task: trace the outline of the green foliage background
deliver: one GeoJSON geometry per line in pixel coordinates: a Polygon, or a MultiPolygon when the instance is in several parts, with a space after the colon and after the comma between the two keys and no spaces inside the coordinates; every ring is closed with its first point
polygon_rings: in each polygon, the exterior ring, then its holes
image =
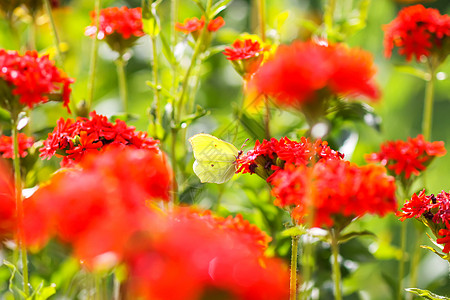
{"type": "MultiPolygon", "coordinates": [[[[358,46],[373,53],[378,70],[377,78],[383,93],[382,99],[372,107],[381,119],[379,130],[360,122],[345,121],[339,124],[341,130],[332,134],[331,144],[336,147],[342,146],[342,141],[352,133],[357,142],[355,149],[346,153],[346,158],[364,165],[363,153],[378,151],[380,143],[387,140],[415,137],[421,130],[424,90],[424,81],[395,67],[406,64],[402,56],[395,55],[389,60],[384,57],[382,25],[390,22],[404,5],[392,0],[374,0],[370,4],[366,26],[347,38],[348,45],[358,46]]],[[[274,239],[269,250],[274,254],[287,258],[290,254],[290,239],[280,234],[288,220],[287,215],[273,206],[268,189],[263,181],[255,176],[241,175],[224,185],[200,184],[191,169],[193,157],[189,149],[178,162],[186,176],[180,184],[182,202],[216,210],[223,215],[240,213],[271,235],[274,239]]],[[[341,251],[346,299],[393,299],[397,282],[399,247],[399,221],[392,215],[384,218],[366,217],[353,225],[355,229],[370,230],[376,234],[377,238],[359,238],[342,245],[341,251]]],[[[194,122],[187,130],[187,137],[200,132],[211,133],[225,140],[232,140],[237,121],[235,112],[242,100],[242,80],[222,54],[217,53],[205,61],[201,68],[201,81],[195,101],[209,111],[208,115],[194,122]]],[[[67,45],[64,55],[64,70],[77,81],[73,86],[72,110],[86,98],[91,39],[84,36],[84,28],[91,23],[89,15],[94,5],[92,0],[66,0],[63,7],[53,11],[61,41],[67,45]]],[[[320,24],[325,2],[317,0],[267,0],[268,38],[288,44],[296,39],[306,39],[312,34],[308,29],[311,24],[320,24]],[[282,23],[283,16],[288,18],[282,23]]],[[[127,68],[130,112],[140,117],[128,123],[144,131],[148,129],[149,110],[154,92],[144,82],[152,79],[150,38],[146,35],[134,46],[127,68]]],[[[121,109],[114,60],[117,56],[102,42],[100,47],[93,107],[97,112],[109,116],[117,115],[121,109]]],[[[61,254],[61,246],[51,245],[34,257],[33,282],[45,279],[47,283],[57,282],[57,287],[67,291],[76,271],[73,261],[61,254]]],[[[256,32],[256,11],[251,0],[234,0],[222,14],[227,24],[216,33],[213,43],[217,46],[230,45],[242,32],[256,32]]],[[[422,250],[418,286],[442,295],[450,295],[448,264],[426,250],[422,250]]],[[[432,139],[445,141],[450,146],[450,79],[444,78],[436,83],[432,139]]],[[[315,247],[314,276],[316,282],[315,299],[332,299],[330,252],[327,245],[318,242],[315,247]]],[[[57,118],[70,116],[59,105],[50,103],[33,110],[30,131],[38,138],[44,139],[56,124],[57,118]]],[[[271,134],[277,138],[287,135],[293,137],[306,126],[298,114],[272,107],[271,134]]],[[[427,175],[427,192],[432,193],[450,190],[450,154],[433,162],[427,175]]],[[[252,148],[256,139],[264,137],[261,128],[262,116],[259,112],[251,111],[235,142],[238,149],[248,137],[244,150],[252,148]]],[[[27,23],[20,23],[18,36],[12,34],[5,20],[0,20],[0,48],[15,49],[27,39],[27,23]]],[[[27,179],[29,185],[46,180],[57,167],[58,161],[38,162],[38,167],[27,179]]],[[[37,36],[37,47],[40,52],[53,51],[49,25],[43,17],[37,36]]],[[[180,0],[179,21],[192,16],[200,17],[200,12],[192,0],[180,0]]],[[[165,0],[158,10],[164,32],[169,33],[169,1],[165,0]]],[[[170,89],[170,69],[162,52],[157,55],[163,66],[161,73],[164,86],[170,89]]],[[[426,6],[438,8],[442,14],[450,12],[449,0],[426,1],[426,6]]],[[[121,1],[103,0],[102,6],[140,6],[140,1],[121,1]]],[[[350,29],[353,20],[352,15],[344,13],[337,24],[350,29]]],[[[0,291],[5,288],[9,273],[5,267],[0,267],[0,291]]],[[[408,251],[410,260],[414,249],[414,234],[410,233],[408,251]]],[[[439,70],[449,76],[450,60],[439,70]]],[[[341,0],[344,5],[350,6],[360,2],[356,0],[341,0]]],[[[423,226],[410,221],[409,227],[423,226]]],[[[166,141],[162,141],[162,147],[168,150],[166,141]]],[[[410,65],[421,66],[412,61],[410,65]]]]}

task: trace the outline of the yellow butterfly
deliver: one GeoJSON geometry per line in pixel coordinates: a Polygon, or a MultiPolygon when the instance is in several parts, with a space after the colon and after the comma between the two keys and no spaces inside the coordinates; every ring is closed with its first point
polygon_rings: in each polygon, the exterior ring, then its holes
{"type": "Polygon", "coordinates": [[[230,180],[236,171],[236,161],[241,152],[235,146],[216,137],[208,134],[201,133],[192,136],[189,140],[193,150],[195,161],[193,166],[194,172],[199,178],[202,183],[204,182],[221,184],[230,180]]]}

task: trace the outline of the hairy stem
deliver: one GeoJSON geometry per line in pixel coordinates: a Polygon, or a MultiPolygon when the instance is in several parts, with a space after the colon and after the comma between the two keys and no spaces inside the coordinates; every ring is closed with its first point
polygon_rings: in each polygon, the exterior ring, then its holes
{"type": "Polygon", "coordinates": [[[158,70],[159,66],[157,54],[157,42],[156,37],[151,37],[152,43],[152,50],[153,60],[152,58],[153,78],[154,84],[157,88],[154,90],[154,94],[153,107],[155,111],[156,121],[156,123],[154,127],[154,135],[157,135],[156,124],[162,125],[161,111],[161,101],[160,92],[158,88],[159,82],[159,75],[158,70]]]}
{"type": "Polygon", "coordinates": [[[19,146],[18,141],[18,132],[17,128],[18,122],[18,118],[17,114],[12,114],[12,128],[13,150],[14,154],[13,159],[14,172],[15,192],[15,197],[17,214],[18,222],[18,234],[17,238],[19,250],[21,255],[22,270],[23,280],[23,290],[27,298],[29,295],[28,262],[27,259],[27,252],[24,243],[24,238],[23,225],[24,217],[22,197],[22,182],[20,166],[19,146]]]}
{"type": "Polygon", "coordinates": [[[290,281],[290,300],[296,300],[297,298],[297,272],[298,256],[298,252],[299,236],[292,236],[291,262],[290,281]]]}
{"type": "Polygon", "coordinates": [[[56,60],[61,67],[63,66],[63,62],[61,53],[60,48],[60,42],[56,27],[52,13],[51,7],[50,0],[44,0],[45,9],[49,19],[51,26],[52,31],[52,35],[54,40],[56,55],[56,60]]]}
{"type": "Polygon", "coordinates": [[[435,72],[434,68],[430,66],[429,71],[430,69],[430,79],[426,82],[426,86],[424,104],[424,108],[422,128],[422,132],[425,140],[431,141],[432,122],[433,106],[434,86],[435,76],[435,72]]]}
{"type": "Polygon", "coordinates": [[[122,103],[124,113],[128,113],[128,97],[127,86],[125,70],[125,66],[126,64],[123,58],[123,55],[120,55],[118,59],[116,60],[117,72],[119,84],[119,88],[120,96],[122,103]]]}
{"type": "Polygon", "coordinates": [[[342,300],[341,287],[341,275],[339,262],[338,258],[339,254],[339,231],[333,228],[330,228],[329,230],[331,241],[331,247],[333,259],[333,270],[334,290],[335,300],[342,300]]]}
{"type": "Polygon", "coordinates": [[[92,45],[90,57],[90,64],[88,78],[86,106],[88,111],[90,111],[94,97],[95,77],[95,73],[97,62],[98,45],[99,43],[97,35],[99,28],[99,19],[101,4],[101,0],[95,0],[95,9],[94,7],[95,15],[95,25],[97,29],[96,34],[93,40],[92,45]]]}

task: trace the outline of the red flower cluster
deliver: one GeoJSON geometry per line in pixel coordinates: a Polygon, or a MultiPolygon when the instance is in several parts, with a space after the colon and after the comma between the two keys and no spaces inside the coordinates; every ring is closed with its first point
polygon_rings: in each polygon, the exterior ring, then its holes
{"type": "Polygon", "coordinates": [[[344,96],[348,97],[363,96],[373,99],[379,98],[379,91],[373,79],[376,71],[371,54],[359,49],[352,49],[342,44],[319,44],[311,41],[309,42],[295,42],[290,46],[285,45],[278,47],[275,55],[261,66],[250,83],[259,92],[273,98],[275,102],[281,105],[302,109],[307,102],[325,101],[331,96],[344,96]]]}
{"type": "Polygon", "coordinates": [[[148,200],[168,200],[171,177],[164,155],[146,150],[113,148],[97,155],[90,155],[80,163],[81,169],[69,170],[56,174],[49,184],[42,187],[30,198],[25,200],[25,240],[28,245],[43,245],[52,235],[72,246],[75,256],[91,268],[108,269],[121,262],[127,269],[128,277],[126,283],[127,299],[203,299],[207,297],[214,299],[225,294],[228,299],[285,299],[288,295],[289,276],[283,262],[263,256],[269,237],[240,217],[219,218],[208,212],[192,212],[187,209],[175,210],[166,214],[153,208],[157,204],[148,200]]]}
{"type": "Polygon", "coordinates": [[[450,193],[445,192],[443,191],[437,195],[433,195],[427,196],[424,189],[418,194],[420,195],[414,194],[411,199],[412,200],[406,202],[400,211],[395,215],[399,216],[401,221],[411,218],[420,219],[423,223],[429,227],[437,238],[436,242],[440,244],[444,244],[443,252],[448,253],[450,252],[450,193]]]}
{"type": "MultiPolygon", "coordinates": [[[[178,23],[178,21],[175,25],[175,30],[182,32],[186,34],[187,34],[200,31],[204,26],[205,24],[205,20],[204,16],[201,17],[203,18],[199,19],[197,17],[189,18],[184,21],[184,23],[178,23]]],[[[207,26],[208,31],[210,32],[214,32],[220,29],[225,23],[224,19],[222,17],[218,17],[215,19],[210,20],[207,26]]]]}
{"type": "Polygon", "coordinates": [[[133,233],[147,227],[150,212],[146,207],[148,200],[169,200],[172,174],[165,156],[162,152],[150,151],[143,149],[123,149],[116,147],[111,147],[102,153],[88,156],[80,164],[80,168],[57,173],[48,184],[43,186],[24,202],[25,215],[24,220],[25,236],[27,244],[40,246],[46,243],[50,237],[55,236],[61,240],[72,245],[75,255],[89,265],[98,267],[105,263],[100,260],[104,253],[113,253],[115,258],[120,259],[123,255],[123,246],[133,233]]]}
{"type": "Polygon", "coordinates": [[[432,159],[445,155],[446,153],[443,141],[435,142],[429,142],[425,141],[423,135],[419,135],[415,138],[409,138],[406,142],[401,140],[393,141],[388,141],[380,146],[380,152],[369,154],[365,157],[368,162],[379,162],[390,170],[394,171],[395,174],[403,176],[407,179],[409,179],[411,175],[419,176],[422,171],[431,163],[432,159]]]}
{"type": "Polygon", "coordinates": [[[272,299],[287,299],[289,294],[289,276],[286,267],[278,260],[261,256],[245,239],[250,237],[254,231],[246,232],[249,227],[239,219],[218,219],[207,214],[202,218],[200,213],[196,213],[192,216],[187,216],[185,212],[175,213],[165,220],[158,220],[158,225],[148,231],[137,236],[130,242],[129,249],[125,257],[125,262],[129,269],[129,277],[126,283],[128,289],[132,291],[128,296],[131,300],[137,298],[161,300],[166,299],[180,300],[221,299],[253,300],[272,299]],[[235,224],[244,224],[242,228],[235,224]]]}
{"type": "Polygon", "coordinates": [[[28,51],[24,55],[20,55],[15,51],[7,51],[0,48],[0,80],[4,81],[7,85],[1,85],[0,92],[6,100],[6,102],[0,102],[5,109],[10,110],[12,105],[13,97],[18,96],[19,103],[30,108],[38,104],[47,102],[49,99],[49,94],[58,92],[61,93],[63,104],[68,110],[71,90],[69,85],[75,81],[71,78],[67,77],[62,71],[55,67],[54,62],[50,60],[47,55],[39,57],[37,51],[28,51]],[[8,87],[8,91],[3,89],[8,87]]]}
{"type": "Polygon", "coordinates": [[[53,156],[64,157],[61,163],[62,166],[69,166],[80,161],[86,154],[92,152],[96,153],[99,150],[107,146],[111,145],[123,147],[128,146],[140,149],[151,149],[159,152],[158,141],[148,137],[146,133],[142,132],[137,132],[134,127],[128,125],[123,121],[117,119],[115,124],[108,121],[107,117],[97,114],[95,111],[90,113],[91,119],[84,118],[70,119],[65,120],[62,118],[57,121],[57,125],[53,131],[44,142],[44,146],[39,149],[41,157],[50,159],[53,156]]]}
{"type": "Polygon", "coordinates": [[[226,56],[228,60],[240,60],[249,59],[259,55],[264,49],[258,41],[252,41],[251,39],[241,40],[237,39],[232,45],[232,47],[226,47],[223,53],[226,56]]]}
{"type": "Polygon", "coordinates": [[[255,249],[255,253],[259,252],[262,257],[269,244],[269,242],[273,239],[256,226],[243,219],[242,215],[239,214],[235,217],[229,216],[225,218],[213,215],[211,211],[201,211],[185,208],[187,209],[180,209],[176,218],[198,219],[203,221],[211,228],[216,228],[227,231],[230,234],[234,234],[251,248],[255,249]]]}
{"type": "MultiPolygon", "coordinates": [[[[13,158],[14,154],[13,149],[13,141],[11,136],[7,136],[4,135],[0,136],[0,155],[4,158],[13,158]]],[[[24,157],[28,155],[28,151],[27,150],[33,145],[34,141],[35,140],[31,137],[26,136],[24,133],[19,133],[18,136],[19,155],[20,157],[24,157]]]]}
{"type": "Polygon", "coordinates": [[[223,53],[232,63],[237,72],[247,80],[251,76],[258,70],[260,66],[264,59],[263,53],[269,49],[266,47],[262,47],[258,41],[254,41],[250,39],[242,40],[237,39],[233,44],[232,47],[226,47],[223,53]]]}
{"type": "Polygon", "coordinates": [[[115,34],[119,35],[124,39],[136,38],[144,36],[142,20],[142,12],[140,7],[131,9],[124,6],[120,8],[116,7],[105,8],[100,11],[99,24],[99,29],[97,34],[97,29],[95,25],[95,20],[96,16],[94,11],[91,12],[92,24],[86,28],[85,35],[95,37],[96,33],[98,39],[102,40],[108,36],[115,34]]]}
{"type": "Polygon", "coordinates": [[[426,8],[421,4],[403,8],[392,22],[384,26],[385,35],[384,39],[385,53],[386,57],[390,57],[394,47],[398,47],[400,54],[406,56],[406,60],[410,61],[414,55],[419,62],[421,55],[428,56],[435,51],[439,50],[443,44],[443,40],[450,36],[450,17],[447,15],[441,15],[437,9],[426,8]]]}
{"type": "Polygon", "coordinates": [[[312,218],[312,227],[330,227],[334,226],[340,229],[345,226],[353,219],[369,213],[383,216],[387,213],[396,209],[395,190],[395,182],[393,177],[387,175],[384,167],[374,165],[360,166],[343,160],[322,160],[309,168],[303,165],[297,166],[290,165],[274,174],[270,182],[273,186],[272,194],[277,197],[275,204],[283,208],[292,208],[291,215],[298,223],[305,222],[309,214],[312,218]]]}
{"type": "Polygon", "coordinates": [[[269,176],[273,174],[275,170],[282,168],[287,164],[302,165],[306,165],[323,160],[339,160],[343,159],[344,155],[336,151],[331,149],[326,141],[317,140],[313,143],[308,139],[302,137],[300,142],[293,141],[285,137],[278,140],[273,138],[269,141],[265,140],[261,143],[257,140],[253,150],[250,150],[237,159],[238,169],[236,173],[242,172],[243,173],[257,174],[264,179],[268,179],[269,176]]]}
{"type": "Polygon", "coordinates": [[[12,238],[17,228],[16,210],[15,195],[14,183],[13,179],[11,175],[12,173],[1,160],[0,163],[0,239],[8,238],[12,238]]]}

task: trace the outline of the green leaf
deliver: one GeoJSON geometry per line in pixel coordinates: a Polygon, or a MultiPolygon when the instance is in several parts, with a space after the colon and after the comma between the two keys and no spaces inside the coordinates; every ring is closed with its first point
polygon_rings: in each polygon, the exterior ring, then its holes
{"type": "Polygon", "coordinates": [[[427,81],[429,80],[431,75],[429,73],[422,70],[409,65],[398,65],[394,67],[395,70],[402,73],[408,74],[421,79],[427,81]]]}
{"type": "Polygon", "coordinates": [[[170,45],[164,35],[162,30],[162,32],[160,32],[159,37],[161,41],[162,47],[162,51],[165,57],[169,63],[172,67],[173,68],[175,68],[177,64],[177,61],[171,48],[170,45]]]}
{"type": "Polygon", "coordinates": [[[221,0],[217,2],[211,7],[211,13],[209,14],[209,18],[212,19],[216,17],[219,13],[225,9],[232,0],[221,0]]]}
{"type": "Polygon", "coordinates": [[[263,126],[262,127],[261,122],[260,122],[250,117],[247,113],[243,112],[239,120],[244,129],[249,133],[254,140],[261,140],[265,138],[265,130],[263,126]]]}
{"type": "Polygon", "coordinates": [[[197,5],[199,7],[203,14],[206,14],[206,10],[204,6],[200,0],[193,0],[197,5]]]}
{"type": "Polygon", "coordinates": [[[433,293],[427,290],[425,290],[414,288],[406,288],[408,289],[404,289],[409,292],[430,300],[450,300],[450,298],[444,296],[440,296],[433,293]]]}
{"type": "Polygon", "coordinates": [[[281,28],[285,23],[289,16],[289,11],[287,10],[288,11],[284,11],[277,15],[275,17],[274,21],[277,32],[280,32],[281,30],[281,28]]]}
{"type": "Polygon", "coordinates": [[[156,12],[156,7],[162,2],[160,1],[155,2],[151,5],[149,5],[148,1],[144,0],[142,4],[142,11],[143,27],[144,31],[148,34],[153,38],[154,38],[159,35],[159,34],[161,30],[160,21],[158,16],[156,12]]]}
{"type": "Polygon", "coordinates": [[[434,253],[443,259],[449,261],[450,263],[450,256],[446,254],[441,253],[435,249],[429,246],[423,245],[420,246],[420,247],[428,250],[434,253]]]}
{"type": "Polygon", "coordinates": [[[193,114],[188,115],[180,121],[180,126],[183,124],[188,125],[194,121],[204,116],[209,114],[209,112],[199,105],[197,105],[196,110],[193,114]]]}
{"type": "Polygon", "coordinates": [[[296,236],[300,236],[306,233],[307,233],[307,231],[304,227],[300,226],[295,226],[288,228],[281,232],[281,235],[284,236],[288,236],[292,237],[296,236]]]}
{"type": "Polygon", "coordinates": [[[19,288],[14,284],[15,279],[17,273],[18,279],[18,280],[22,281],[22,276],[14,264],[6,260],[3,260],[3,264],[10,269],[11,274],[8,287],[9,291],[15,294],[19,294],[24,299],[26,298],[26,294],[19,288]]]}
{"type": "Polygon", "coordinates": [[[343,243],[348,241],[352,239],[357,237],[366,236],[375,237],[375,234],[369,231],[362,231],[360,232],[352,232],[342,235],[339,239],[339,243],[343,243]]]}
{"type": "Polygon", "coordinates": [[[170,99],[174,99],[174,98],[170,92],[166,89],[164,88],[160,85],[156,85],[152,82],[150,81],[146,81],[146,84],[154,90],[156,90],[160,92],[161,94],[170,99]]]}

